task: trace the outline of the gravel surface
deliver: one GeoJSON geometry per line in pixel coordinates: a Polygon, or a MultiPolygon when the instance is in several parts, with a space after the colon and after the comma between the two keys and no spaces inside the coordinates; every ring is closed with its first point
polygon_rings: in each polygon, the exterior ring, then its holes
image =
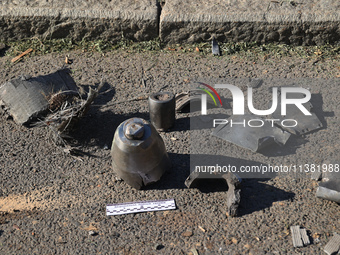
{"type": "MultiPolygon", "coordinates": [[[[116,178],[111,168],[110,149],[115,129],[122,121],[135,116],[148,119],[148,108],[147,99],[115,104],[121,101],[151,94],[161,89],[175,93],[188,90],[191,80],[201,77],[214,79],[258,77],[269,79],[283,79],[312,78],[310,89],[317,96],[317,112],[326,128],[290,141],[286,147],[269,149],[261,153],[254,153],[217,139],[218,146],[229,146],[228,156],[240,161],[269,163],[294,162],[298,164],[312,163],[319,164],[328,160],[339,161],[339,132],[340,117],[339,101],[340,97],[339,86],[340,63],[338,57],[324,59],[320,58],[305,59],[294,57],[256,58],[239,55],[216,57],[202,55],[198,53],[184,53],[180,51],[133,53],[121,51],[103,54],[95,53],[69,52],[72,74],[82,91],[87,91],[89,86],[97,86],[103,76],[107,79],[106,92],[99,96],[88,114],[79,124],[72,143],[80,149],[80,155],[73,157],[54,145],[49,138],[49,129],[45,127],[24,127],[16,124],[4,114],[0,115],[0,254],[191,254],[195,248],[200,254],[323,254],[323,248],[335,231],[340,231],[339,204],[314,197],[318,183],[307,178],[287,175],[268,179],[245,179],[242,187],[240,216],[236,218],[227,217],[225,208],[226,188],[223,184],[210,187],[206,186],[202,190],[185,188],[184,181],[189,173],[190,158],[189,113],[178,114],[175,126],[170,132],[161,133],[173,164],[173,169],[158,182],[141,191],[135,190],[116,178]],[[178,209],[170,211],[153,212],[106,217],[105,212],[107,203],[174,198],[178,209]],[[289,226],[299,225],[307,229],[312,244],[302,248],[293,248],[289,226]]],[[[65,54],[49,54],[28,58],[14,65],[10,64],[10,57],[0,57],[0,84],[24,73],[34,76],[49,73],[64,64],[65,54]]]]}

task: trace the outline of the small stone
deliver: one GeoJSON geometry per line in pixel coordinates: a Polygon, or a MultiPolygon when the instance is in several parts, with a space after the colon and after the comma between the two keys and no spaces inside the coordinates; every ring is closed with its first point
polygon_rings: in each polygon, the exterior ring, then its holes
{"type": "Polygon", "coordinates": [[[157,244],[155,247],[156,250],[160,250],[164,248],[165,246],[161,244],[157,244]]]}
{"type": "Polygon", "coordinates": [[[108,150],[109,148],[107,144],[106,143],[103,147],[104,150],[108,150]]]}
{"type": "Polygon", "coordinates": [[[57,240],[58,243],[66,243],[60,235],[57,240]]]}
{"type": "Polygon", "coordinates": [[[181,235],[184,237],[189,237],[193,235],[192,231],[185,231],[187,232],[183,232],[181,235]]]}
{"type": "Polygon", "coordinates": [[[245,249],[249,250],[253,247],[249,244],[245,244],[244,247],[245,249]]]}
{"type": "Polygon", "coordinates": [[[238,240],[234,237],[231,239],[232,243],[237,244],[238,244],[238,240]]]}
{"type": "Polygon", "coordinates": [[[91,230],[87,233],[91,236],[95,236],[97,233],[95,231],[91,230]]]}

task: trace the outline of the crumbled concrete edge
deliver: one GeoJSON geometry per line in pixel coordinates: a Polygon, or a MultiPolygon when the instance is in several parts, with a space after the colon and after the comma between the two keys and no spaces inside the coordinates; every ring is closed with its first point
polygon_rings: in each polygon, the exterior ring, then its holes
{"type": "Polygon", "coordinates": [[[158,37],[158,9],[155,3],[155,7],[150,11],[121,11],[113,10],[93,9],[77,10],[79,9],[45,8],[25,8],[21,7],[11,8],[4,8],[0,10],[0,41],[8,41],[19,40],[35,36],[43,39],[66,38],[70,38],[74,40],[95,40],[99,39],[116,41],[121,39],[123,35],[125,38],[140,41],[153,39],[158,37]]]}
{"type": "Polygon", "coordinates": [[[142,10],[131,11],[123,9],[111,10],[103,8],[83,9],[35,7],[19,7],[5,6],[0,11],[0,41],[10,41],[33,37],[37,37],[42,39],[69,38],[77,41],[86,40],[98,40],[117,41],[122,39],[122,37],[136,41],[145,41],[154,39],[159,37],[165,43],[184,43],[207,42],[214,36],[218,41],[229,42],[252,42],[265,43],[276,42],[297,45],[319,45],[327,43],[340,43],[340,13],[336,10],[330,10],[326,12],[318,11],[301,12],[293,11],[266,11],[262,10],[257,12],[230,11],[226,14],[202,14],[178,13],[177,8],[167,7],[167,2],[160,13],[159,5],[156,1],[142,10]]]}
{"type": "Polygon", "coordinates": [[[331,43],[339,42],[340,34],[340,15],[336,12],[324,14],[300,14],[296,13],[292,14],[288,13],[284,14],[276,13],[250,13],[230,12],[226,15],[190,14],[172,14],[167,11],[163,11],[160,18],[160,38],[166,43],[177,43],[181,42],[189,43],[206,41],[210,40],[214,35],[218,41],[231,42],[253,42],[264,43],[277,42],[298,45],[309,45],[331,43]]]}

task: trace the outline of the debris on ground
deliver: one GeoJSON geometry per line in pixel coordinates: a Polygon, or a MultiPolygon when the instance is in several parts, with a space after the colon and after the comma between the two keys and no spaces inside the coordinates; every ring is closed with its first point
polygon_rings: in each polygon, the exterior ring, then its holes
{"type": "Polygon", "coordinates": [[[14,63],[19,60],[26,55],[33,51],[33,49],[31,48],[27,50],[22,53],[11,60],[12,63],[14,63]]]}
{"type": "Polygon", "coordinates": [[[249,149],[254,152],[256,152],[272,144],[285,145],[290,136],[288,132],[283,131],[279,128],[271,125],[272,123],[263,119],[256,117],[252,115],[245,115],[243,116],[234,116],[230,118],[226,124],[221,124],[214,129],[212,135],[235,144],[244,148],[249,149]],[[260,128],[254,128],[245,124],[250,122],[252,119],[256,119],[257,123],[261,120],[265,124],[260,128]],[[245,125],[239,125],[244,122],[245,125]],[[239,123],[233,125],[232,123],[239,123]]]}
{"type": "Polygon", "coordinates": [[[340,179],[333,179],[335,180],[330,180],[326,182],[323,182],[319,183],[319,187],[317,189],[316,193],[316,197],[321,198],[328,200],[333,201],[339,204],[340,204],[340,179]]]}
{"type": "MultiPolygon", "coordinates": [[[[176,105],[176,112],[180,113],[184,111],[184,108],[186,108],[186,106],[196,103],[200,104],[202,96],[202,91],[198,90],[192,90],[189,92],[183,92],[178,94],[177,93],[175,97],[176,105]]],[[[216,106],[215,105],[214,101],[210,97],[207,98],[207,103],[212,107],[216,106]]]]}
{"type": "Polygon", "coordinates": [[[16,79],[7,82],[0,86],[0,105],[8,115],[10,115],[17,124],[30,125],[34,122],[36,126],[46,126],[50,128],[53,140],[55,144],[64,146],[69,153],[73,150],[68,145],[64,139],[72,129],[77,121],[85,115],[89,109],[90,105],[97,96],[104,83],[103,80],[100,84],[97,89],[90,89],[86,99],[82,99],[79,93],[75,82],[70,75],[70,69],[64,68],[56,71],[56,72],[41,76],[36,77],[32,77],[28,75],[23,75],[16,79]]]}
{"type": "Polygon", "coordinates": [[[59,145],[61,140],[65,144],[63,137],[67,136],[69,132],[73,129],[74,125],[88,112],[92,103],[99,94],[99,92],[105,83],[102,80],[98,87],[95,89],[90,88],[86,99],[82,99],[77,95],[73,92],[71,94],[67,94],[67,92],[60,92],[54,95],[49,98],[49,105],[50,113],[39,123],[47,126],[51,128],[54,134],[54,140],[59,145]]]}
{"type": "Polygon", "coordinates": [[[176,208],[175,200],[173,199],[166,199],[164,200],[157,200],[145,201],[131,202],[112,204],[108,204],[106,207],[106,215],[109,216],[126,214],[144,212],[158,211],[169,210],[175,210],[176,208]]]}
{"type": "MultiPolygon", "coordinates": [[[[232,217],[236,217],[238,213],[238,209],[241,198],[241,178],[234,174],[235,173],[230,173],[230,172],[219,176],[225,180],[228,187],[226,203],[227,205],[227,214],[232,217]]],[[[188,177],[185,181],[185,185],[189,188],[196,188],[204,182],[204,180],[208,179],[206,175],[205,174],[205,173],[193,171],[188,177]]],[[[205,231],[202,227],[199,227],[204,233],[205,231]]],[[[212,179],[211,176],[209,179],[212,179]]]]}
{"type": "Polygon", "coordinates": [[[175,122],[175,98],[173,94],[169,92],[159,92],[151,95],[150,96],[148,101],[149,107],[150,120],[153,126],[159,131],[166,131],[174,126],[175,122]]]}
{"type": "MultiPolygon", "coordinates": [[[[278,124],[282,129],[287,131],[295,135],[303,135],[322,128],[323,126],[319,119],[313,111],[313,105],[309,102],[302,104],[312,115],[306,115],[302,113],[300,109],[293,104],[287,104],[285,119],[291,119],[297,121],[296,126],[282,126],[280,121],[278,124]]],[[[281,119],[281,111],[278,106],[276,111],[272,115],[273,119],[281,119]]],[[[289,93],[289,99],[301,99],[301,93],[289,93]]]]}
{"type": "Polygon", "coordinates": [[[321,179],[322,181],[320,182],[316,192],[316,197],[336,202],[340,204],[340,179],[339,164],[334,161],[330,161],[322,164],[322,169],[316,169],[314,173],[313,172],[311,178],[317,181],[321,179]]]}
{"type": "Polygon", "coordinates": [[[125,121],[118,126],[114,135],[111,151],[113,169],[119,177],[120,177],[128,184],[134,188],[140,189],[144,186],[155,182],[159,180],[166,170],[171,169],[171,163],[163,140],[156,130],[154,126],[143,119],[139,118],[132,118],[125,121]]]}
{"type": "Polygon", "coordinates": [[[14,121],[19,124],[27,124],[37,117],[40,117],[49,111],[57,111],[63,103],[61,99],[78,96],[77,87],[71,76],[69,75],[70,71],[67,69],[62,69],[50,74],[33,78],[27,75],[23,75],[17,79],[9,81],[0,86],[0,103],[5,109],[7,113],[12,116],[14,121]]]}
{"type": "Polygon", "coordinates": [[[293,244],[294,247],[302,247],[305,245],[309,245],[310,243],[310,241],[305,228],[300,228],[300,226],[298,225],[294,226],[291,226],[290,228],[292,236],[293,244]]]}
{"type": "Polygon", "coordinates": [[[221,55],[220,50],[218,43],[214,37],[212,39],[212,54],[215,55],[219,56],[221,55]]]}
{"type": "Polygon", "coordinates": [[[334,233],[333,237],[331,239],[326,245],[324,248],[324,253],[325,251],[328,255],[332,255],[338,252],[340,252],[340,235],[336,233],[334,233]]]}

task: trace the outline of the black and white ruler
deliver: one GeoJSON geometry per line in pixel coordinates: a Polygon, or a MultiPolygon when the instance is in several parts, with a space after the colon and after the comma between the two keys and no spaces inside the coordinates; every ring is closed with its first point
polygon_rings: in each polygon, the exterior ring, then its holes
{"type": "Polygon", "coordinates": [[[176,209],[175,200],[173,199],[168,199],[164,200],[155,200],[147,201],[129,202],[125,203],[109,204],[106,207],[106,215],[108,216],[115,215],[119,215],[132,213],[145,212],[154,211],[171,210],[176,209]]]}

